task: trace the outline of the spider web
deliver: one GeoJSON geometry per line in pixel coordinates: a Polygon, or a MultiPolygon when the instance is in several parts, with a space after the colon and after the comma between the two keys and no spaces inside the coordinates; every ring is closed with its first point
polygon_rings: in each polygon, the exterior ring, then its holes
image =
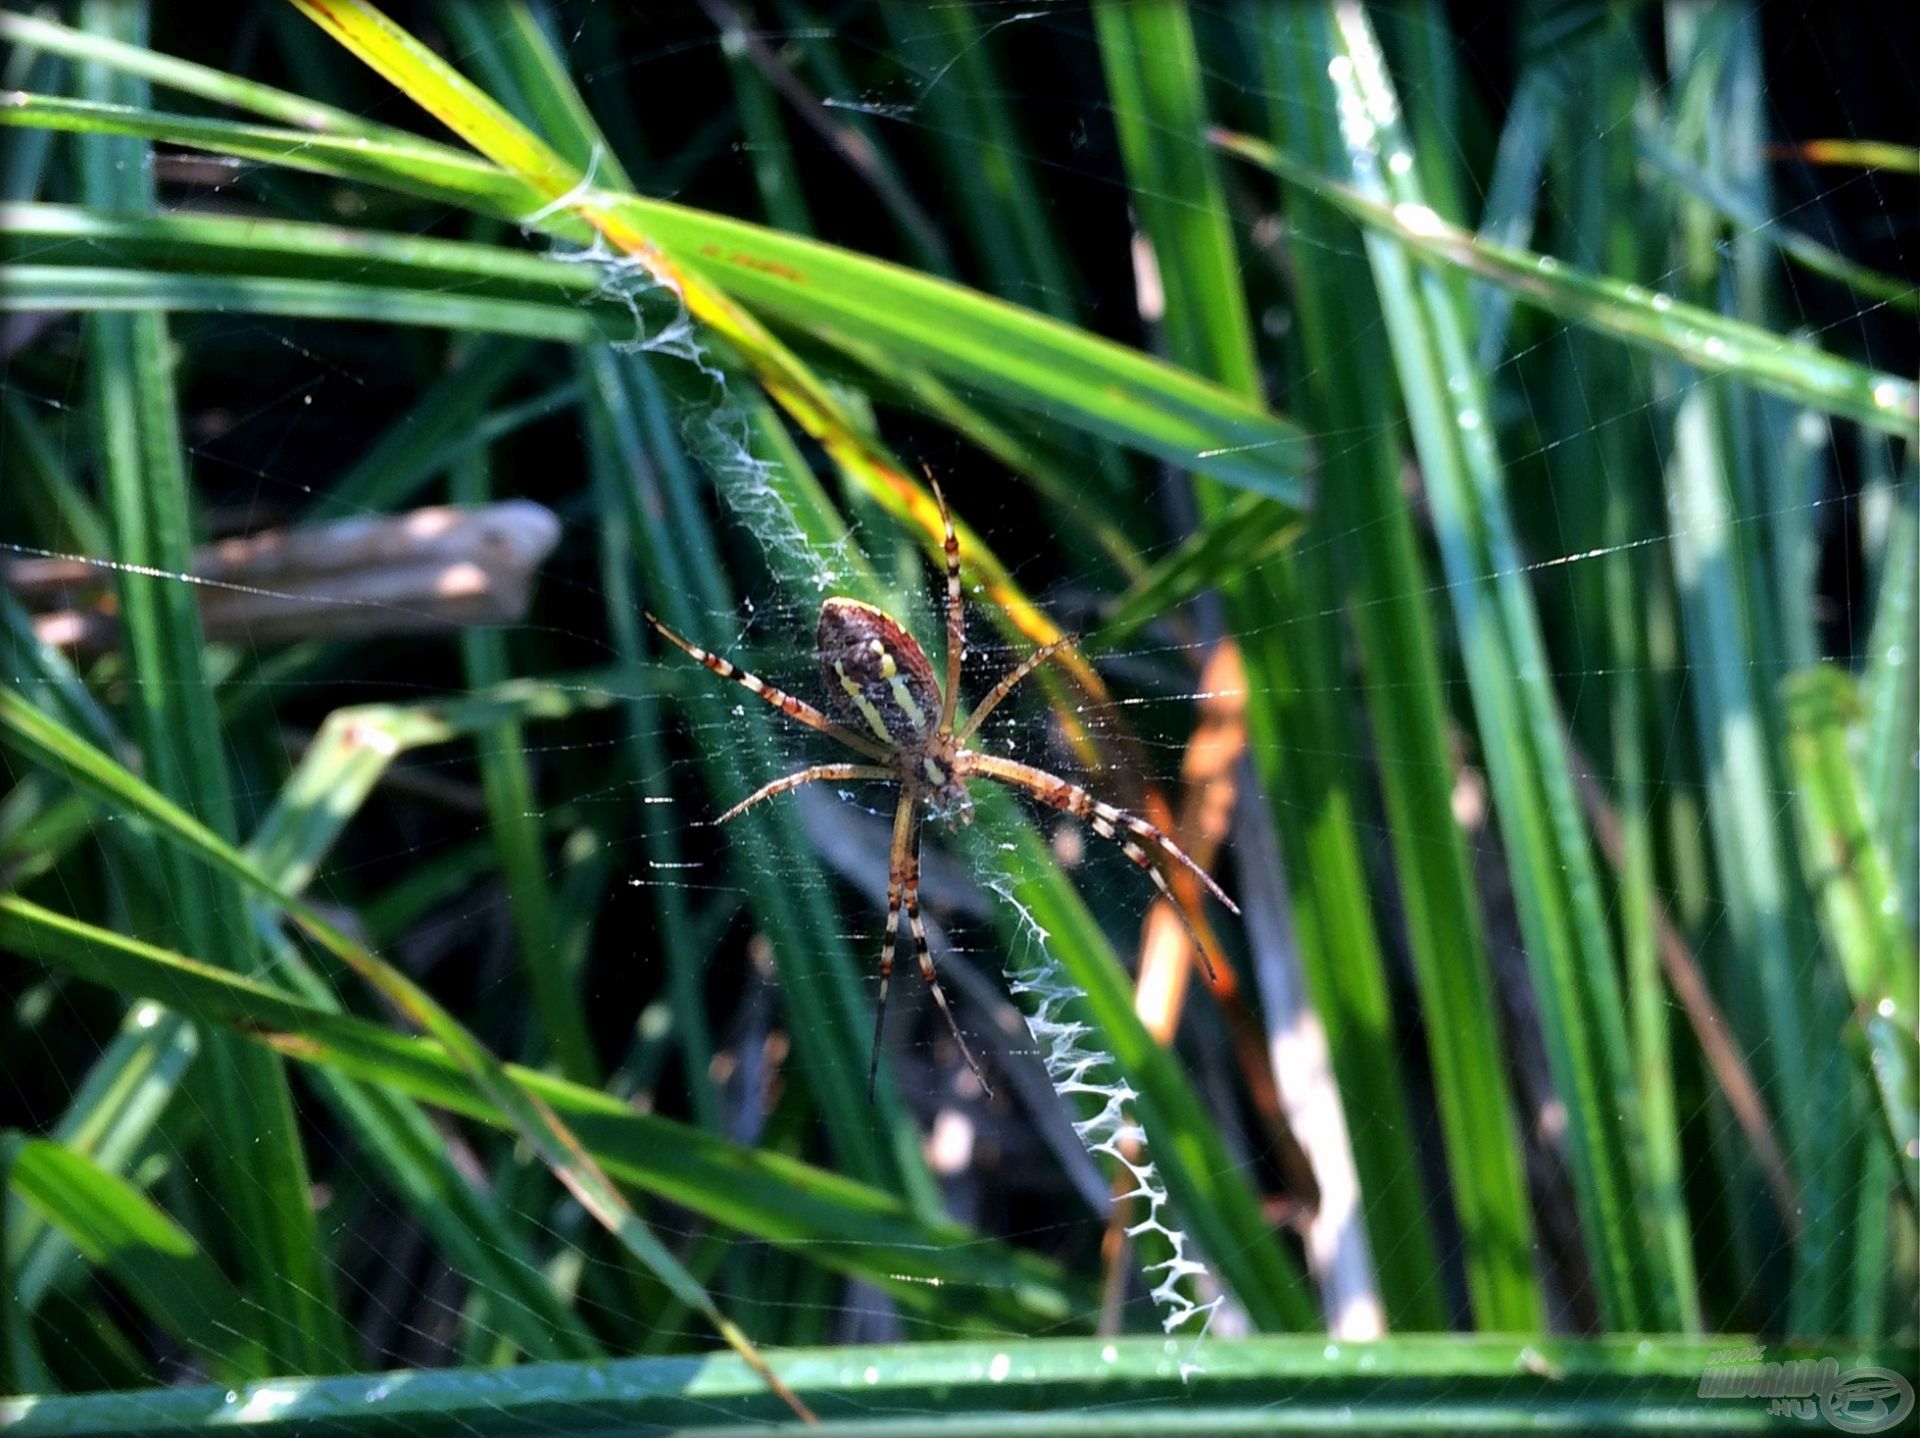
{"type": "MultiPolygon", "coordinates": [[[[855,588],[938,649],[937,576],[910,535],[871,498],[833,485],[820,455],[771,443],[755,390],[705,347],[672,295],[629,260],[577,252],[633,316],[633,335],[575,369],[557,346],[512,366],[471,420],[493,498],[537,500],[561,520],[530,617],[499,632],[491,661],[450,635],[297,645],[227,643],[210,657],[243,817],[257,824],[331,713],[351,705],[440,706],[501,679],[541,679],[577,707],[402,754],[321,863],[314,894],[350,914],[506,1057],[536,1057],[518,893],[496,853],[485,764],[511,751],[526,768],[550,920],[543,936],[584,993],[607,1088],[626,1102],[844,1170],[858,1165],[805,1098],[823,1045],[866,1033],[881,935],[890,793],[870,785],[802,790],[748,840],[711,819],[766,778],[834,755],[818,736],[773,721],[747,692],[622,638],[618,606],[677,602],[691,638],[801,697],[819,697],[811,633],[821,597],[855,588]],[[606,456],[634,457],[586,417],[592,385],[622,384],[648,423],[634,546],[676,556],[683,570],[609,578],[606,456]],[[796,500],[796,456],[848,515],[847,534],[822,542],[796,500]],[[705,945],[696,975],[659,950],[667,933],[705,945]],[[829,1008],[804,1015],[788,996],[805,979],[829,1008]],[[687,1045],[709,1057],[702,1077],[684,1071],[687,1045]]],[[[1065,872],[1122,960],[1138,956],[1154,889],[1116,850],[1057,814],[1036,813],[1046,861],[991,832],[926,827],[925,888],[933,951],[966,1032],[1007,1091],[991,1105],[974,1089],[908,961],[897,969],[882,1052],[897,1099],[867,1120],[876,1150],[910,1132],[942,1209],[970,1227],[1111,1279],[1118,1297],[1061,1323],[1062,1331],[1181,1331],[1172,1361],[1205,1368],[1207,1342],[1251,1326],[1135,1143],[1130,1088],[1071,1015],[1077,991],[1020,894],[1047,864],[1065,872]],[[1115,1166],[1147,1202],[1116,1225],[1142,1244],[1110,1258],[1115,1166]]],[[[420,426],[419,392],[491,343],[217,313],[176,317],[187,453],[204,525],[220,533],[367,516],[446,496],[441,462],[366,502],[334,484],[382,441],[420,426]]],[[[1647,442],[1674,423],[1671,397],[1584,385],[1565,330],[1526,324],[1488,297],[1485,360],[1508,474],[1538,485],[1521,568],[1549,619],[1552,682],[1570,722],[1610,696],[1615,664],[1592,644],[1593,576],[1610,556],[1670,546],[1709,527],[1682,509],[1655,533],[1594,546],[1551,482],[1564,446],[1607,433],[1647,442]],[[1574,375],[1573,416],[1537,390],[1552,365],[1574,375]]],[[[1344,1239],[1293,1213],[1287,1245],[1308,1259],[1336,1334],[1366,1337],[1380,1313],[1368,1276],[1397,1255],[1369,1250],[1353,1215],[1349,1134],[1376,1118],[1335,1084],[1300,966],[1288,892],[1314,880],[1271,830],[1268,794],[1246,758],[1224,774],[1241,793],[1225,864],[1250,917],[1228,949],[1249,976],[1283,1107],[1344,1239]]],[[[295,1077],[332,1274],[363,1365],[400,1368],[486,1361],[515,1348],[495,1294],[468,1283],[336,1117],[295,1077]]],[[[1144,345],[1152,271],[1138,268],[1088,17],[1069,6],[969,7],[1036,136],[1029,155],[1087,248],[1077,288],[1010,296],[1040,308],[1087,303],[1092,327],[1144,345]]],[[[1205,593],[1178,623],[1161,621],[1097,656],[1113,698],[1050,703],[1032,682],[989,723],[980,741],[1136,809],[1150,786],[1176,786],[1225,616],[1205,593]],[[1089,766],[1074,726],[1102,753],[1138,756],[1140,773],[1089,766]]],[[[1788,503],[1749,494],[1734,531],[1769,536],[1786,520],[1815,547],[1791,558],[1816,609],[1814,657],[1854,664],[1865,651],[1885,533],[1913,499],[1910,472],[1880,482],[1862,460],[1868,442],[1815,416],[1789,416],[1810,480],[1788,503]]],[[[1096,473],[1050,505],[942,429],[881,407],[879,427],[942,474],[961,518],[1065,628],[1095,629],[1122,581],[1089,538],[1125,500],[1096,473]]],[[[1461,700],[1463,762],[1450,820],[1469,833],[1515,1084],[1554,1327],[1589,1324],[1591,1297],[1569,1289],[1579,1230],[1548,1221],[1572,1184],[1499,832],[1461,700]]],[[[826,115],[903,152],[951,140],[940,92],[965,82],[959,63],[927,70],[880,25],[787,7],[748,26],[811,85],[826,115]]],[[[1438,1282],[1457,1321],[1466,1309],[1459,1220],[1450,1206],[1388,828],[1376,795],[1378,755],[1359,704],[1331,752],[1288,756],[1369,776],[1360,829],[1380,905],[1400,1040],[1442,1252],[1438,1282]]],[[[1778,64],[1751,78],[1780,135],[1910,133],[1917,87],[1897,44],[1875,48],[1863,88],[1810,8],[1766,17],[1768,61],[1790,54],[1821,80],[1784,82],[1778,64]]],[[[78,1107],[124,1007],[9,962],[11,1126],[51,1133],[78,1107]]],[[[738,1240],[713,1265],[715,1294],[768,1343],[873,1341],[976,1331],[796,1262],[788,1298],[750,1279],[768,1247],[738,1240]]],[[[1729,254],[1788,224],[1910,278],[1911,192],[1894,176],[1793,166],[1763,225],[1731,226],[1729,254]]],[[[704,16],[646,20],[610,2],[558,5],[554,30],[595,104],[690,64],[724,87],[720,43],[704,16]]],[[[505,1193],[552,1282],[594,1322],[621,1314],[579,1252],[590,1225],[493,1137],[448,1122],[440,1132],[475,1174],[505,1193]]],[[[14,316],[4,395],[52,437],[62,466],[89,475],[84,378],[68,320],[14,316]]],[[[1220,1013],[1198,998],[1179,1010],[1176,1046],[1244,1178],[1285,1208],[1283,1160],[1255,1121],[1220,1013]]],[[[1912,314],[1774,266],[1766,270],[1782,309],[1822,345],[1912,373],[1912,314]]],[[[663,119],[641,189],[757,217],[751,140],[714,146],[683,99],[663,119]],[[709,157],[698,173],[669,158],[683,148],[709,157]]],[[[801,169],[847,212],[820,210],[822,238],[916,262],[912,205],[876,221],[868,183],[830,144],[808,142],[801,169]]],[[[188,1209],[191,1140],[210,1099],[187,1079],[127,1166],[162,1207],[188,1209]]],[[[1128,537],[1147,564],[1167,558],[1199,520],[1188,476],[1134,459],[1128,537]]],[[[52,1245],[36,1251],[41,1296],[73,1286],[125,1322],[166,1378],[202,1377],[200,1364],[52,1245]]],[[[1493,113],[1518,104],[1513,37],[1491,20],[1447,31],[1448,64],[1483,88],[1493,113]]],[[[1707,835],[1716,793],[1690,754],[1683,695],[1657,717],[1674,739],[1643,780],[1707,835]]],[[[272,214],[286,196],[255,172],[216,178],[176,160],[160,174],[164,202],[272,214]]],[[[1699,1238],[1701,1267],[1748,1265],[1763,1288],[1782,1271],[1739,1250],[1767,1243],[1765,1195],[1730,1191],[1723,1239],[1699,1238]]],[[[245,6],[236,47],[164,27],[155,45],[240,71],[284,37],[245,6]]],[[[5,554],[116,562],[72,549],[53,517],[26,511],[0,489],[5,554]]],[[[970,584],[968,698],[1022,657],[970,584]]],[[[1657,894],[1704,955],[1725,943],[1714,886],[1664,879],[1657,894]]],[[[139,907],[107,866],[48,898],[105,922],[139,907]]],[[[715,1228],[674,1207],[653,1207],[647,1221],[678,1252],[713,1251],[715,1228]]],[[[1258,316],[1277,367],[1308,384],[1279,300],[1258,316]]],[[[124,704],[127,677],[108,657],[85,671],[109,715],[124,704]]],[[[1291,550],[1309,564],[1339,550],[1355,531],[1316,525],[1291,550]]],[[[697,1318],[666,1319],[658,1344],[704,1351],[713,1337],[697,1318]]],[[[1561,73],[1560,126],[1589,127],[1577,76],[1561,73]]],[[[1307,638],[1322,614],[1273,614],[1259,637],[1307,638]]],[[[1444,616],[1456,592],[1435,561],[1420,599],[1444,616]]],[[[204,1226],[231,1221],[226,1195],[196,1187],[204,1226]]],[[[1429,97],[1411,63],[1394,75],[1409,110],[1429,97]]],[[[1729,1143],[1727,1118],[1701,1097],[1698,1130],[1729,1143]]],[[[1778,1294],[1758,1293],[1725,1326],[1778,1312],[1778,1294]]],[[[1233,15],[1199,7],[1202,39],[1217,43],[1233,15]]],[[[1323,456],[1363,447],[1370,436],[1320,433],[1323,456]]],[[[1240,237],[1247,268],[1260,264],[1261,216],[1240,237]]],[[[396,101],[363,101],[371,118],[411,125],[396,101]]],[[[1715,1151],[1704,1145],[1683,1180],[1710,1183],[1715,1151]]],[[[938,185],[910,175],[907,188],[938,217],[938,185]]],[[[1444,849],[1455,831],[1433,820],[1415,840],[1444,849]]],[[[1777,781],[1764,795],[1790,820],[1795,792],[1777,781]]],[[[1249,91],[1230,105],[1243,121],[1269,98],[1249,91]]],[[[1757,661],[1747,678],[1768,691],[1783,676],[1757,661]]],[[[1466,154],[1484,137],[1421,136],[1466,154]]],[[[185,916],[150,941],[184,947],[185,916]]],[[[1653,289],[1682,286],[1678,272],[1637,277],[1653,289]]],[[[1043,416],[1018,437],[1053,444],[1043,416]]]]}

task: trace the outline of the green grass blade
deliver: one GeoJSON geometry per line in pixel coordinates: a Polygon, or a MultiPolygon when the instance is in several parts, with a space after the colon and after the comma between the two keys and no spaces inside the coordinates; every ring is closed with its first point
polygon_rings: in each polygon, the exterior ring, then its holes
{"type": "MultiPolygon", "coordinates": [[[[457,1164],[431,1120],[408,1096],[317,1066],[315,1084],[456,1268],[490,1296],[492,1324],[529,1357],[555,1359],[595,1356],[600,1349],[586,1327],[544,1279],[540,1265],[492,1190],[474,1184],[457,1164]]],[[[528,717],[552,717],[598,706],[599,699],[531,685],[510,685],[424,710],[365,706],[334,711],[323,724],[256,831],[246,851],[266,876],[292,894],[303,891],[340,834],[394,762],[416,748],[476,735],[528,717]]],[[[275,975],[311,1004],[336,1012],[340,1002],[328,984],[290,945],[277,955],[275,975]]]]}
{"type": "Polygon", "coordinates": [[[168,840],[282,912],[401,1011],[414,1025],[444,1044],[568,1190],[632,1257],[706,1320],[787,1401],[791,1401],[754,1348],[671,1253],[651,1233],[551,1108],[529,1093],[478,1040],[417,985],[319,916],[310,906],[261,873],[251,859],[109,757],[48,722],[16,695],[0,690],[0,738],[35,762],[57,769],[117,809],[146,817],[168,840]]]}
{"type": "Polygon", "coordinates": [[[77,29],[34,15],[9,12],[0,15],[0,39],[104,67],[160,86],[256,113],[290,126],[319,133],[403,141],[411,138],[403,131],[373,123],[361,115],[270,86],[155,51],[102,30],[77,29]]]}
{"type": "Polygon", "coordinates": [[[1920,729],[1920,659],[1912,638],[1920,621],[1920,509],[1915,506],[1920,490],[1909,478],[1891,517],[1868,646],[1868,664],[1862,687],[1866,716],[1862,763],[1863,800],[1870,805],[1876,832],[1887,853],[1911,938],[1920,922],[1920,777],[1912,760],[1915,730],[1920,729]]]}
{"type": "MultiPolygon", "coordinates": [[[[1432,612],[1433,585],[1402,488],[1401,415],[1390,383],[1392,359],[1363,257],[1352,254],[1337,214],[1309,195],[1288,206],[1307,379],[1304,407],[1321,431],[1363,437],[1326,455],[1324,521],[1367,674],[1364,691],[1407,919],[1407,935],[1421,997],[1455,1209],[1462,1227],[1466,1284],[1473,1321],[1487,1329],[1530,1332],[1542,1323],[1542,1302],[1532,1264],[1533,1229],[1481,914],[1465,839],[1451,809],[1457,776],[1449,742],[1440,631],[1432,612]]],[[[1289,17],[1277,14],[1260,35],[1275,131],[1294,153],[1327,166],[1344,157],[1331,113],[1313,97],[1329,58],[1289,17]]],[[[1383,1144],[1375,1163],[1393,1162],[1393,1145],[1383,1144]]]]}
{"type": "Polygon", "coordinates": [[[965,842],[979,865],[1006,875],[994,917],[1005,952],[1018,957],[1041,941],[1083,996],[1077,1015],[1094,1027],[1098,1044],[1116,1060],[1145,1133],[1148,1151],[1172,1198],[1172,1223],[1186,1230],[1262,1331],[1317,1327],[1313,1298],[1292,1257],[1283,1251],[1253,1192],[1176,1057],[1148,1032],[1135,1010],[1132,983],[1078,894],[1052,861],[1044,841],[1005,793],[984,785],[975,793],[977,819],[965,842]]]}
{"type": "MultiPolygon", "coordinates": [[[[1333,1133],[1313,1156],[1337,1189],[1358,1181],[1365,1230],[1373,1253],[1396,1252],[1393,1265],[1351,1263],[1320,1275],[1330,1310],[1344,1322],[1432,1327],[1441,1323],[1426,1195],[1402,1163],[1411,1131],[1383,1016],[1385,979],[1355,822],[1355,787],[1343,747],[1327,740],[1339,725],[1327,702],[1338,689],[1333,606],[1322,589],[1325,567],[1297,564],[1283,553],[1222,592],[1248,675],[1250,749],[1294,871],[1290,888],[1306,978],[1320,1014],[1366,1013],[1374,1024],[1328,1020],[1347,1134],[1333,1133]],[[1286,760],[1299,753],[1316,756],[1310,768],[1286,760]]],[[[1136,211],[1153,249],[1166,300],[1164,327],[1169,352],[1178,362],[1257,402],[1260,383],[1223,186],[1205,144],[1206,119],[1195,42],[1183,8],[1169,3],[1110,3],[1095,7],[1096,28],[1136,211]]],[[[1251,516],[1226,514],[1231,498],[1203,480],[1198,494],[1210,525],[1231,522],[1256,533],[1281,533],[1285,518],[1270,504],[1251,516]]],[[[1336,1241],[1359,1247],[1357,1233],[1336,1241]]]]}
{"type": "MultiPolygon", "coordinates": [[[[594,200],[674,253],[696,255],[725,274],[734,292],[769,320],[830,337],[842,333],[885,354],[909,357],[950,382],[991,395],[1010,406],[1129,445],[1181,466],[1201,456],[1216,477],[1298,506],[1304,497],[1298,476],[1308,457],[1295,427],[1214,385],[1094,335],[941,280],[810,240],[667,203],[595,191],[594,200]]],[[[0,103],[0,123],[51,125],[90,132],[135,134],[377,183],[517,221],[541,208],[544,196],[485,162],[423,142],[407,145],[345,140],[34,96],[13,96],[0,103]]],[[[554,221],[555,232],[584,243],[582,227],[554,221]]]]}
{"type": "MultiPolygon", "coordinates": [[[[121,627],[132,683],[133,726],[147,770],[161,789],[189,804],[211,830],[231,835],[236,821],[193,590],[169,577],[191,569],[194,537],[166,315],[145,312],[95,315],[87,323],[90,406],[111,519],[121,627]]],[[[310,1370],[347,1367],[349,1351],[310,1198],[306,1164],[284,1067],[271,1056],[224,1036],[205,1045],[201,1062],[211,1067],[209,1186],[230,1210],[247,1304],[240,1309],[259,1342],[255,1361],[310,1370]]],[[[176,852],[160,854],[173,912],[153,915],[151,921],[180,927],[197,947],[242,973],[254,967],[256,952],[237,887],[225,878],[211,878],[176,852]]],[[[154,207],[148,146],[125,138],[99,135],[81,141],[81,192],[92,206],[138,213],[154,207]]],[[[130,43],[141,37],[145,21],[138,11],[102,0],[81,10],[85,27],[130,43]]],[[[143,103],[145,85],[91,62],[79,67],[83,86],[95,100],[143,103]]]]}
{"type": "Polygon", "coordinates": [[[14,1151],[8,1189],[34,1208],[130,1297],[136,1306],[175,1341],[197,1352],[217,1378],[231,1381],[260,1373],[263,1355],[252,1351],[251,1325],[242,1314],[243,1298],[188,1232],[126,1181],[75,1151],[49,1140],[26,1140],[14,1151]]]}
{"type": "MultiPolygon", "coordinates": [[[[1785,721],[1766,675],[1780,674],[1810,651],[1803,609],[1774,595],[1805,581],[1778,557],[1807,549],[1805,499],[1782,473],[1782,448],[1761,397],[1681,371],[1670,378],[1679,395],[1668,471],[1674,564],[1690,667],[1694,719],[1708,787],[1708,819],[1727,942],[1723,973],[1731,1015],[1776,1108],[1801,1199],[1786,1321],[1804,1332],[1835,1327],[1850,1305],[1859,1149],[1826,1142],[1835,1115],[1869,1112],[1841,1046],[1814,1037],[1842,1032],[1845,1006],[1826,955],[1817,962],[1818,926],[1781,793],[1786,788],[1785,721]]],[[[1703,162],[1715,179],[1763,199],[1763,108],[1755,84],[1762,62],[1759,23],[1751,14],[1731,9],[1674,15],[1669,39],[1679,80],[1666,130],[1678,150],[1703,162]]],[[[1697,200],[1678,214],[1678,261],[1693,299],[1751,321],[1765,317],[1773,256],[1753,235],[1721,244],[1720,221],[1697,200]]]]}
{"type": "MultiPolygon", "coordinates": [[[[712,1219],[873,1283],[914,1308],[960,1304],[977,1316],[1020,1326],[1063,1321],[1085,1309],[1089,1296],[1042,1259],[990,1243],[950,1222],[917,1219],[896,1198],[870,1187],[767,1151],[749,1149],[630,1108],[610,1095],[517,1067],[508,1069],[515,1083],[565,1119],[612,1175],[712,1219]]],[[[61,971],[132,994],[159,992],[204,1023],[233,1026],[293,1057],[510,1131],[519,1126],[467,1068],[436,1043],[414,1039],[189,958],[61,915],[18,897],[0,895],[0,933],[8,944],[61,971]]]]}
{"type": "Polygon", "coordinates": [[[1491,243],[1447,221],[1423,203],[1372,196],[1308,168],[1245,136],[1222,134],[1216,138],[1226,148],[1319,195],[1372,233],[1392,238],[1426,262],[1507,288],[1523,303],[1643,349],[1681,360],[1705,373],[1723,375],[1806,406],[1895,436],[1910,433],[1920,414],[1920,390],[1912,380],[1855,363],[1813,345],[1631,283],[1577,269],[1553,257],[1491,243]]]}
{"type": "MultiPolygon", "coordinates": [[[[771,804],[744,816],[727,833],[729,860],[740,865],[741,885],[766,932],[790,936],[773,950],[805,1080],[817,1095],[837,1153],[849,1172],[880,1187],[899,1188],[923,1167],[904,1145],[905,1117],[886,1095],[886,1126],[878,1127],[865,1096],[864,1037],[857,1016],[862,1007],[852,959],[826,883],[790,810],[771,804]]],[[[730,613],[735,601],[703,509],[695,497],[693,467],[679,444],[660,378],[641,360],[594,355],[589,371],[601,429],[623,456],[622,502],[646,586],[642,601],[672,627],[699,642],[720,645],[711,615],[730,613]]],[[[727,801],[777,775],[780,759],[772,717],[756,714],[743,728],[747,740],[738,751],[702,746],[701,760],[710,790],[727,801]]],[[[675,962],[698,962],[691,954],[675,962]]]]}
{"type": "Polygon", "coordinates": [[[1784,700],[1791,725],[1787,743],[1804,864],[1817,895],[1823,928],[1847,986],[1854,1034],[1867,1078],[1875,1085],[1909,1203],[1920,1202],[1920,1047],[1915,1038],[1920,1019],[1915,1002],[1920,963],[1886,853],[1872,830],[1869,805],[1849,747],[1848,721],[1858,707],[1853,685],[1844,672],[1824,667],[1797,672],[1786,679],[1784,700]]]}
{"type": "MultiPolygon", "coordinates": [[[[1466,660],[1469,682],[1536,984],[1555,1081],[1569,1114],[1569,1154],[1600,1305],[1610,1326],[1641,1327],[1652,1303],[1647,1244],[1633,1188],[1630,1130],[1638,1119],[1614,960],[1526,575],[1511,529],[1485,389],[1473,364],[1456,292],[1434,272],[1417,272],[1405,250],[1383,234],[1368,233],[1366,244],[1422,466],[1466,660]]],[[[1356,178],[1376,189],[1375,204],[1420,204],[1411,171],[1380,160],[1403,144],[1397,131],[1357,117],[1397,113],[1379,50],[1362,15],[1343,8],[1328,33],[1324,60],[1350,127],[1344,132],[1356,178]]]]}
{"type": "MultiPolygon", "coordinates": [[[[1765,1399],[1702,1396],[1701,1375],[1720,1346],[1755,1343],[1741,1336],[1698,1341],[1461,1339],[1429,1336],[1330,1347],[1323,1338],[1274,1337],[1203,1345],[1195,1372],[1158,1337],[972,1342],[794,1351],[779,1357],[781,1374],[821,1410],[824,1433],[872,1433],[880,1409],[888,1431],[932,1438],[1105,1438],[1109,1435],[1316,1434],[1348,1427],[1363,1412],[1370,1432],[1401,1435],[1567,1431],[1681,1434],[1779,1431],[1765,1399]]],[[[263,1438],[318,1429],[347,1438],[393,1431],[458,1432],[477,1438],[516,1438],[555,1431],[737,1433],[779,1421],[745,1366],[725,1357],[631,1359],[607,1365],[545,1365],[503,1374],[456,1370],[333,1380],[290,1379],[229,1393],[221,1387],[5,1401],[0,1416],[20,1438],[194,1430],[242,1413],[263,1438]]],[[[1833,1356],[1841,1374],[1882,1366],[1911,1384],[1916,1366],[1911,1347],[1845,1344],[1767,1350],[1776,1364],[1833,1356]]]]}
{"type": "MultiPolygon", "coordinates": [[[[575,973],[571,972],[560,936],[544,835],[521,727],[510,719],[476,736],[477,760],[488,819],[522,964],[526,972],[547,1054],[565,1077],[596,1087],[600,1072],[575,973]]],[[[506,636],[494,628],[468,628],[459,637],[468,688],[488,688],[505,682],[511,673],[506,636]]],[[[460,505],[485,505],[493,495],[485,453],[473,452],[462,457],[452,472],[451,498],[460,505]]]]}

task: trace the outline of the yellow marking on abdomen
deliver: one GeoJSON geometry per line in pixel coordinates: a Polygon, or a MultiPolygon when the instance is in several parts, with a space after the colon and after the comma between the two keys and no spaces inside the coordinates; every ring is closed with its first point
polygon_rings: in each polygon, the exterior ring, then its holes
{"type": "Polygon", "coordinates": [[[848,676],[841,661],[837,659],[833,661],[833,668],[846,694],[880,740],[891,747],[897,745],[897,739],[888,729],[879,711],[865,695],[863,687],[855,680],[848,676]]]}
{"type": "MultiPolygon", "coordinates": [[[[924,736],[927,732],[926,717],[913,698],[904,680],[897,672],[888,674],[891,689],[897,702],[917,734],[924,736]]],[[[891,656],[888,656],[888,668],[892,670],[891,656]]]]}

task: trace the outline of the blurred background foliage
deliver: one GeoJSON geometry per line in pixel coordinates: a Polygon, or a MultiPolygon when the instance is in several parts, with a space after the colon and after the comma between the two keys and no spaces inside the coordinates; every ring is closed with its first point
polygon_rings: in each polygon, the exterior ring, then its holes
{"type": "Polygon", "coordinates": [[[182,1383],[165,1422],[208,1422],[249,1381],[263,1422],[490,1430],[790,1417],[759,1356],[830,1422],[893,1411],[961,1432],[1099,1403],[1114,1432],[1175,1412],[1195,1430],[1357,1411],[1387,1426],[1584,1421],[1760,1422],[1760,1407],[1694,1397],[1728,1333],[1912,1371],[1920,1117],[1916,1112],[1916,187],[1911,26],[1871,7],[1544,4],[1497,16],[1446,6],[507,3],[345,5],[85,3],[5,9],[0,547],[7,686],[0,711],[0,982],[6,1077],[4,1364],[22,1431],[135,1431],[161,1413],[86,1394],[182,1383]],[[875,601],[937,646],[938,527],[920,465],[939,473],[964,530],[976,697],[997,671],[1066,630],[1085,638],[987,737],[1167,826],[1233,889],[1246,921],[1210,909],[1218,972],[1121,857],[989,794],[967,835],[928,830],[936,954],[996,1087],[979,1090],[904,965],[874,1102],[864,1092],[886,818],[868,803],[771,804],[717,834],[713,814],[817,749],[649,635],[640,608],[806,696],[823,593],[875,601]],[[1070,1127],[1101,1104],[1054,1093],[999,974],[1047,961],[1131,1105],[1216,1308],[1207,1340],[1163,1347],[1141,1267],[1167,1255],[1070,1127]],[[506,502],[480,551],[451,557],[382,519],[506,502]],[[447,604],[474,564],[507,590],[537,567],[529,609],[488,623],[447,604]],[[346,555],[251,570],[263,534],[337,542],[346,555]],[[447,1367],[430,1385],[315,1376],[447,1367]]]}

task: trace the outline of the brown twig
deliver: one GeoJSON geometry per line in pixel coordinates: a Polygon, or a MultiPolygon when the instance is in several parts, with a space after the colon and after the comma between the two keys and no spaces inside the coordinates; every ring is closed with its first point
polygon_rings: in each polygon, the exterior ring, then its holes
{"type": "MultiPolygon", "coordinates": [[[[302,638],[428,632],[451,627],[518,623],[527,612],[534,574],[559,539],[559,522],[550,510],[526,500],[470,508],[430,507],[395,516],[370,516],[225,540],[196,550],[191,573],[177,578],[196,587],[206,637],[213,641],[280,642],[302,638]]],[[[119,642],[114,584],[116,565],[75,556],[14,559],[0,566],[0,578],[33,610],[35,635],[47,645],[89,653],[108,651],[119,642]]]]}

